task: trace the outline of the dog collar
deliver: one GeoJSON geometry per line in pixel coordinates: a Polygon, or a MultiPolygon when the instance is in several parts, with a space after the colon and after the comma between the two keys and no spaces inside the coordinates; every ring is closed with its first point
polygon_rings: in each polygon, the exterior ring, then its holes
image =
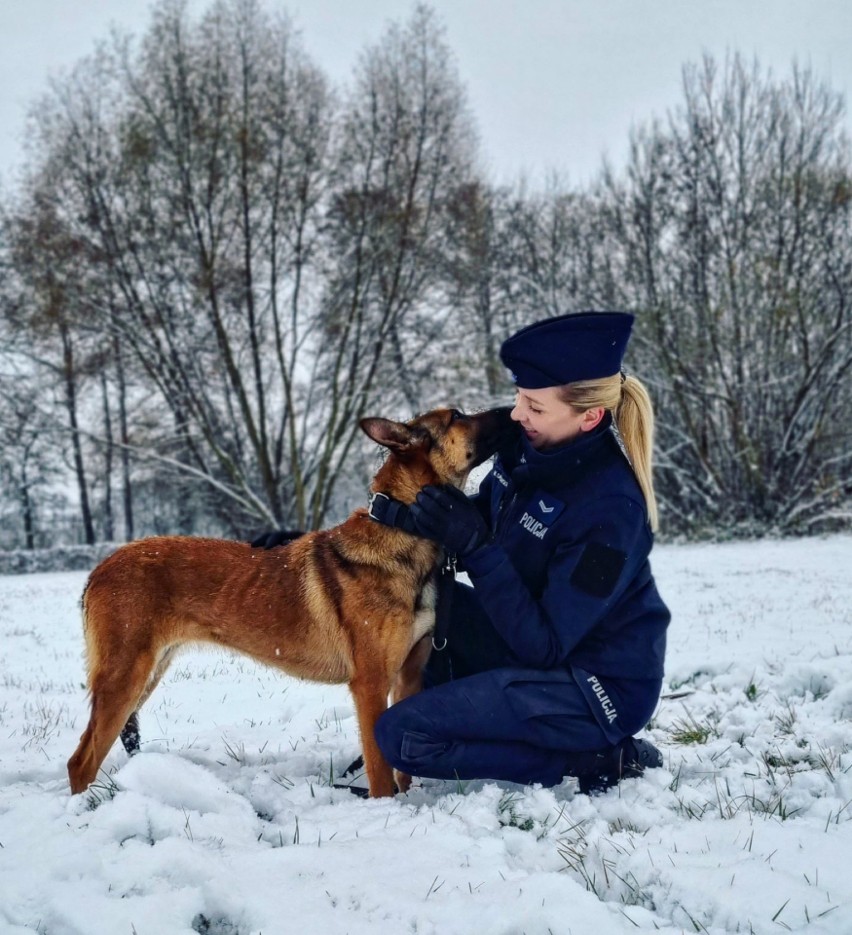
{"type": "Polygon", "coordinates": [[[380,492],[372,492],[368,504],[368,514],[371,519],[388,526],[401,529],[412,534],[416,534],[415,525],[408,506],[384,493],[380,492]]]}

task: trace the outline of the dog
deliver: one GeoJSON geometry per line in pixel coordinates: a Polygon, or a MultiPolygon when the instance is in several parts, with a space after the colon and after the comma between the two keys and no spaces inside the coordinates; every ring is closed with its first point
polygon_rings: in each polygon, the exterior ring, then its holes
{"type": "MultiPolygon", "coordinates": [[[[152,537],[127,544],[101,562],[90,574],[82,600],[91,711],[89,722],[67,767],[72,794],[81,793],[92,783],[115,740],[120,736],[129,753],[139,748],[137,712],[152,693],[182,645],[204,643],[226,647],[300,678],[329,683],[348,683],[356,709],[370,796],[387,796],[408,789],[411,777],[393,773],[374,740],[374,726],[389,700],[398,701],[419,691],[435,621],[436,570],[443,555],[437,543],[372,520],[366,508],[359,508],[337,527],[308,533],[283,546],[265,551],[241,542],[182,536],[152,537]]],[[[404,423],[382,418],[362,418],[360,429],[389,451],[369,490],[410,505],[423,485],[450,484],[462,488],[471,470],[492,455],[514,434],[508,407],[470,415],[443,407],[404,423]]]]}

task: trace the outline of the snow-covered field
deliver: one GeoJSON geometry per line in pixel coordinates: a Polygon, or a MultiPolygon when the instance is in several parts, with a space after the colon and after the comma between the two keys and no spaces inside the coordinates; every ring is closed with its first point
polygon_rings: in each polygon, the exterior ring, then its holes
{"type": "Polygon", "coordinates": [[[852,536],[796,541],[657,547],[653,562],[661,590],[672,607],[666,694],[648,732],[665,753],[665,767],[594,800],[579,794],[572,779],[553,789],[425,781],[407,796],[367,802],[329,785],[360,748],[347,689],[301,683],[228,655],[190,653],[179,660],[142,714],[143,752],[130,762],[118,744],[105,763],[109,775],[89,794],[70,797],[64,766],[87,720],[78,603],[84,573],[0,577],[0,934],[35,931],[49,935],[132,935],[290,933],[605,935],[636,932],[852,933],[852,536]]]}

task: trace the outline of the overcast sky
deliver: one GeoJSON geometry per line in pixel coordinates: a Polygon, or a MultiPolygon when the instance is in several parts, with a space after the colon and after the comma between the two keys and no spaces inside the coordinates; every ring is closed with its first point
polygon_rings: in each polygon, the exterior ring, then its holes
{"type": "MultiPolygon", "coordinates": [[[[604,152],[618,165],[623,162],[630,125],[666,111],[680,100],[681,69],[685,62],[697,62],[706,50],[722,61],[727,50],[740,50],[780,75],[788,73],[793,59],[810,66],[848,99],[852,93],[852,0],[432,0],[444,22],[480,131],[482,156],[495,181],[511,181],[524,171],[537,181],[549,170],[558,170],[571,182],[583,182],[598,169],[604,152]]],[[[0,0],[0,178],[8,182],[24,158],[21,146],[27,105],[45,89],[47,79],[91,51],[96,41],[107,36],[111,23],[138,34],[146,28],[151,4],[142,0],[0,0]]],[[[344,83],[360,49],[378,38],[388,18],[405,18],[413,7],[407,0],[280,0],[301,28],[306,48],[334,81],[344,83]]],[[[207,0],[191,0],[191,9],[204,9],[207,0]]]]}

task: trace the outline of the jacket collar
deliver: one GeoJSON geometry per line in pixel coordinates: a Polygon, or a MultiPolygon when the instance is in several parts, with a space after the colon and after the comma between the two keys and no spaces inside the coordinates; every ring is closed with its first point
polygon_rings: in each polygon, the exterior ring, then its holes
{"type": "Polygon", "coordinates": [[[602,460],[607,459],[619,448],[612,429],[612,418],[610,413],[606,412],[600,424],[592,431],[558,448],[538,452],[523,435],[516,449],[504,461],[504,466],[510,474],[516,487],[522,487],[530,483],[545,484],[549,482],[573,483],[602,460]]]}

